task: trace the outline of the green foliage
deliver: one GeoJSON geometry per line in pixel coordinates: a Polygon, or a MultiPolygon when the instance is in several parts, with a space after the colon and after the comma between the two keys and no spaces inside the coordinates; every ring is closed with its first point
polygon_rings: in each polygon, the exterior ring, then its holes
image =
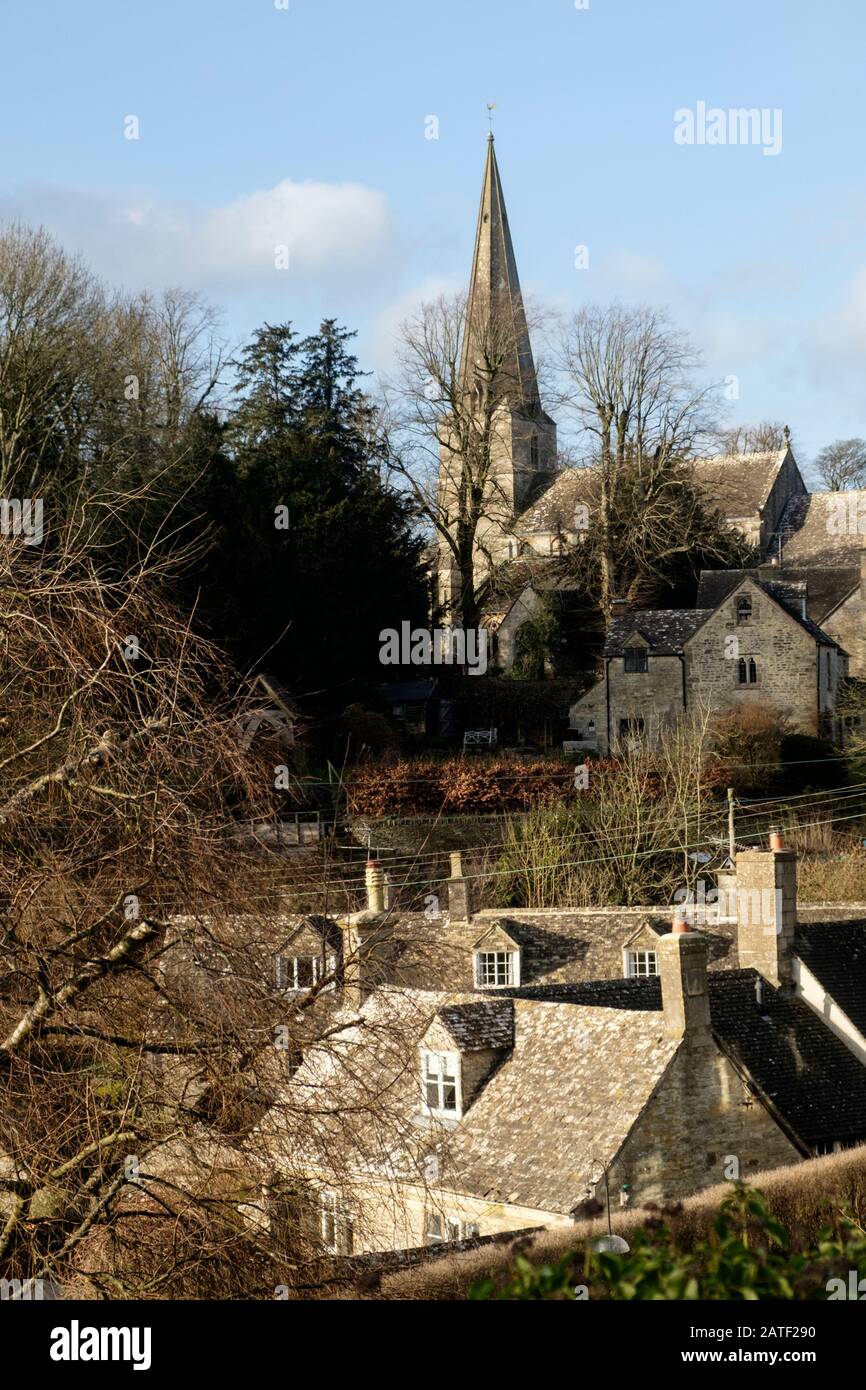
{"type": "Polygon", "coordinates": [[[622,1254],[585,1248],[573,1251],[552,1264],[535,1265],[520,1248],[504,1278],[481,1280],[469,1293],[475,1300],[572,1300],[585,1298],[622,1301],[763,1300],[827,1300],[829,1279],[847,1280],[850,1271],[857,1271],[858,1278],[866,1274],[866,1234],[852,1219],[840,1215],[814,1240],[794,1249],[788,1231],[775,1219],[763,1194],[738,1183],[721,1205],[708,1235],[695,1240],[689,1248],[681,1248],[668,1225],[653,1217],[629,1237],[631,1249],[622,1254]]]}
{"type": "Polygon", "coordinates": [[[549,604],[545,604],[526,622],[519,629],[515,640],[516,654],[511,676],[516,680],[539,681],[545,678],[547,665],[555,656],[559,637],[559,623],[549,604]]]}
{"type": "Polygon", "coordinates": [[[335,705],[345,705],[353,680],[382,679],[378,633],[384,627],[425,620],[427,595],[421,567],[421,540],[413,534],[407,503],[381,479],[374,413],[359,387],[359,366],[346,345],[353,335],[326,320],[318,334],[300,342],[289,324],[261,327],[237,360],[238,384],[235,406],[224,423],[202,415],[189,430],[183,455],[173,466],[160,524],[181,536],[206,533],[206,551],[187,580],[187,600],[195,602],[214,633],[246,668],[262,664],[272,675],[299,692],[331,687],[335,705]]]}

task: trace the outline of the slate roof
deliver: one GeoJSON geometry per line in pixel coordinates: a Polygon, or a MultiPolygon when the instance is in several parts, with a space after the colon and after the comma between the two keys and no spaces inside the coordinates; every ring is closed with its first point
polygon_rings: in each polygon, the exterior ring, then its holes
{"type": "Polygon", "coordinates": [[[757,568],[710,571],[702,571],[696,601],[698,607],[716,608],[743,579],[747,577],[764,584],[771,593],[787,605],[789,593],[799,611],[799,596],[805,591],[807,617],[819,625],[860,585],[860,566],[840,565],[813,565],[790,567],[786,564],[782,567],[766,566],[757,568]]]}
{"type": "MultiPolygon", "coordinates": [[[[610,621],[604,648],[605,657],[623,655],[629,638],[636,632],[645,637],[652,652],[659,655],[680,653],[687,642],[716,609],[716,607],[699,607],[689,610],[644,610],[616,616],[610,621]]],[[[790,586],[782,586],[777,582],[755,579],[753,583],[782,606],[789,615],[821,645],[837,647],[837,643],[810,618],[802,616],[798,602],[791,603],[790,586]]],[[[741,572],[740,579],[751,577],[741,572]]]]}
{"type": "MultiPolygon", "coordinates": [[[[474,990],[473,952],[479,939],[492,928],[500,925],[521,948],[521,980],[524,985],[556,985],[621,976],[623,968],[622,951],[644,924],[658,937],[670,929],[670,909],[649,907],[617,908],[538,910],[527,909],[485,910],[474,915],[470,923],[428,921],[420,914],[404,914],[394,919],[397,950],[392,979],[397,984],[417,989],[474,990]]],[[[737,962],[733,924],[723,923],[710,923],[704,933],[709,940],[709,970],[723,969],[737,962]]]]}
{"type": "MultiPolygon", "coordinates": [[[[730,521],[742,520],[755,515],[766,504],[788,451],[786,447],[778,451],[733,455],[722,455],[696,460],[692,464],[694,478],[705,492],[711,505],[730,521]]],[[[537,501],[523,512],[517,529],[530,533],[545,533],[559,528],[570,529],[576,504],[583,503],[591,508],[597,495],[599,474],[595,466],[564,468],[537,501]]]]}
{"type": "Polygon", "coordinates": [[[860,556],[866,548],[866,534],[859,530],[859,517],[866,518],[866,490],[843,492],[817,492],[793,498],[786,507],[778,527],[782,540],[782,558],[785,565],[802,565],[813,561],[822,564],[859,564],[860,556]],[[845,513],[840,522],[839,511],[840,499],[844,499],[845,513]],[[854,524],[849,526],[849,516],[854,524]]]}
{"type": "Polygon", "coordinates": [[[437,1015],[462,1051],[511,1048],[514,1031],[514,1006],[510,999],[495,998],[464,1004],[447,1005],[438,1010],[437,1015]]]}
{"type": "MultiPolygon", "coordinates": [[[[720,1047],[751,1083],[755,1092],[767,1101],[800,1147],[807,1151],[838,1141],[851,1143],[866,1140],[866,1069],[804,1001],[771,985],[753,969],[721,970],[708,975],[712,1030],[720,1047]],[[761,1004],[757,999],[756,984],[761,981],[761,1004]]],[[[633,980],[610,980],[558,986],[543,986],[527,992],[533,998],[628,1011],[639,1009],[661,1011],[661,987],[658,977],[633,980]]]]}
{"type": "Polygon", "coordinates": [[[730,520],[747,518],[754,515],[766,504],[777,476],[788,453],[786,447],[776,451],[721,455],[696,460],[693,465],[695,479],[708,493],[714,506],[730,520]]]}
{"type": "Polygon", "coordinates": [[[713,571],[701,571],[696,601],[696,607],[715,609],[726,599],[743,580],[748,578],[761,585],[775,598],[786,606],[801,611],[801,600],[808,597],[806,583],[801,580],[783,578],[778,570],[774,579],[758,568],[713,571]]]}
{"type": "Polygon", "coordinates": [[[866,915],[848,920],[824,920],[806,923],[798,921],[796,942],[799,957],[857,1028],[866,1036],[866,915]]]}
{"type": "Polygon", "coordinates": [[[604,656],[615,656],[622,655],[629,637],[638,631],[647,641],[651,651],[657,654],[676,654],[682,651],[684,644],[711,615],[713,610],[704,608],[688,610],[646,610],[616,616],[610,621],[604,648],[604,656]]]}
{"type": "Polygon", "coordinates": [[[516,1000],[513,1054],[490,1079],[451,1137],[444,1176],[452,1190],[538,1209],[568,1213],[583,1200],[599,1162],[613,1159],[679,1047],[679,1041],[663,1038],[660,1018],[654,1014],[516,1000]],[[547,1134],[553,1142],[539,1142],[547,1134]]]}
{"type": "Polygon", "coordinates": [[[538,499],[522,513],[518,525],[518,532],[532,534],[573,529],[575,509],[579,502],[592,508],[597,493],[599,474],[595,467],[568,467],[559,472],[538,499]]]}

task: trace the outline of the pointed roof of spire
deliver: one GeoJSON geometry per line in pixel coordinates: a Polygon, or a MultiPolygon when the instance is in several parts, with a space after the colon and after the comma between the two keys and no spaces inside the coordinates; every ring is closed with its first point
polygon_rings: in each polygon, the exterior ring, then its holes
{"type": "Polygon", "coordinates": [[[487,136],[488,146],[467,308],[467,316],[461,362],[461,380],[465,388],[471,388],[472,365],[480,359],[485,343],[490,343],[491,331],[504,334],[510,361],[505,368],[505,375],[515,383],[509,392],[513,404],[538,407],[540,403],[536,374],[502,187],[491,133],[487,136]]]}

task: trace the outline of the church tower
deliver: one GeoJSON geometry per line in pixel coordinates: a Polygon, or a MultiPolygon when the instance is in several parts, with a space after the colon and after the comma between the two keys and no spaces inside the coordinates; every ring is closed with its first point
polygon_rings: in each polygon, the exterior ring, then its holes
{"type": "MultiPolygon", "coordinates": [[[[511,537],[514,521],[553,478],[557,456],[556,424],[543,410],[492,133],[488,143],[459,368],[459,393],[462,400],[474,403],[480,429],[486,416],[492,426],[489,464],[484,479],[484,517],[477,529],[475,552],[476,586],[491,566],[516,554],[516,543],[511,537]]],[[[471,478],[476,461],[464,459],[445,443],[440,452],[440,496],[447,499],[471,478]]],[[[458,602],[459,579],[448,547],[441,552],[440,601],[453,606],[458,602]]]]}

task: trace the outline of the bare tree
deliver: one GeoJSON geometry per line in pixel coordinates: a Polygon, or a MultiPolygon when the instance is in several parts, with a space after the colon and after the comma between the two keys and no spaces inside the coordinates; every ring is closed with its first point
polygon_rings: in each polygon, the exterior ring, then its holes
{"type": "Polygon", "coordinates": [[[791,433],[787,425],[773,421],[766,420],[754,425],[739,425],[722,429],[717,435],[718,449],[727,454],[740,454],[777,452],[790,446],[793,447],[791,433]]]}
{"type": "Polygon", "coordinates": [[[663,312],[648,308],[614,307],[586,306],[562,326],[559,342],[559,362],[564,378],[567,401],[586,440],[585,458],[593,467],[590,533],[597,562],[601,608],[609,614],[611,602],[643,571],[657,569],[669,557],[692,548],[702,504],[692,488],[687,462],[710,438],[717,411],[716,389],[696,382],[699,358],[685,337],[674,329],[663,312]]]}
{"type": "Polygon", "coordinates": [[[829,491],[836,491],[863,488],[866,484],[866,441],[858,437],[842,440],[838,440],[822,449],[815,459],[815,469],[829,491]]]}
{"type": "Polygon", "coordinates": [[[78,260],[67,255],[44,230],[15,224],[0,231],[0,487],[5,495],[53,497],[55,511],[69,511],[92,492],[124,492],[156,473],[180,445],[185,424],[213,397],[226,361],[215,310],[197,295],[176,288],[158,295],[110,296],[78,260]]]}
{"type": "Polygon", "coordinates": [[[449,600],[450,611],[466,628],[477,627],[479,582],[494,562],[497,544],[512,524],[516,504],[508,484],[508,466],[513,450],[513,415],[531,431],[531,414],[523,420],[517,334],[514,323],[501,315],[467,326],[467,298],[461,295],[425,304],[401,326],[398,374],[385,385],[391,466],[409,488],[420,518],[432,528],[444,564],[451,567],[456,579],[449,600]]]}
{"type": "MultiPolygon", "coordinates": [[[[275,983],[274,957],[288,950],[299,919],[285,914],[288,867],[248,831],[275,815],[273,752],[257,738],[249,747],[236,731],[245,693],[219,656],[161,596],[172,580],[168,563],[151,554],[126,577],[106,582],[72,526],[41,550],[9,538],[0,544],[4,674],[0,688],[0,1080],[0,1274],[4,1279],[47,1280],[107,1297],[264,1296],[311,1273],[296,1245],[278,1250],[270,1237],[260,1191],[270,1172],[267,1154],[252,1136],[264,1111],[279,1113],[299,1163],[281,1167],[283,1187],[302,1184],[300,1112],[283,1093],[291,1066],[314,1038],[326,1051],[357,1018],[350,1001],[340,1013],[337,971],[353,970],[353,954],[324,947],[316,980],[288,993],[275,983]]],[[[351,874],[332,875],[326,862],[297,889],[302,913],[327,913],[359,905],[351,874]]],[[[338,1179],[339,1147],[333,1144],[329,1179],[338,1179]]],[[[354,1128],[349,1114],[339,1121],[345,1134],[354,1128]]]]}

